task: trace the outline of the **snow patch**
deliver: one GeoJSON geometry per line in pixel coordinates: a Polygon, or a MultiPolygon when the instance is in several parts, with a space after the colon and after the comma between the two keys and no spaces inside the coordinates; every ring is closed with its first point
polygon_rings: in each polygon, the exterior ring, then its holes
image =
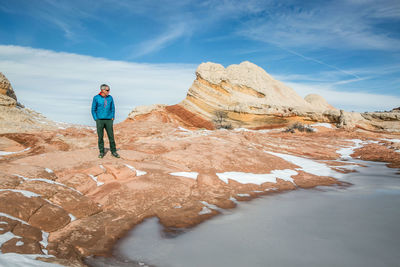
{"type": "MultiPolygon", "coordinates": [[[[10,232],[6,232],[6,233],[0,235],[0,247],[6,242],[13,238],[17,237],[17,236],[10,232]]],[[[0,266],[2,266],[1,264],[0,266]]]]}
{"type": "Polygon", "coordinates": [[[98,177],[93,176],[95,175],[90,174],[89,175],[92,179],[93,180],[95,181],[98,187],[104,185],[104,183],[103,182],[99,182],[97,178],[98,177]]]}
{"type": "Polygon", "coordinates": [[[71,220],[71,222],[76,220],[76,217],[73,215],[69,213],[69,216],[71,220]]]}
{"type": "Polygon", "coordinates": [[[239,194],[241,193],[237,194],[237,196],[242,197],[250,197],[250,194],[239,194]]]}
{"type": "Polygon", "coordinates": [[[213,204],[211,204],[205,201],[199,201],[208,208],[211,209],[219,211],[222,211],[222,209],[217,206],[213,204]]]}
{"type": "Polygon", "coordinates": [[[333,126],[331,124],[327,123],[317,123],[310,125],[310,126],[314,127],[312,126],[320,127],[324,127],[328,128],[333,129],[333,126]]]}
{"type": "Polygon", "coordinates": [[[192,131],[187,129],[180,126],[179,125],[178,129],[185,132],[192,132],[192,131]]]}
{"type": "Polygon", "coordinates": [[[8,189],[0,189],[0,192],[5,191],[9,191],[23,194],[24,196],[29,198],[34,197],[40,197],[41,195],[35,193],[30,191],[24,190],[8,189]]]}
{"type": "Polygon", "coordinates": [[[245,184],[250,183],[260,185],[267,182],[277,183],[277,178],[294,183],[292,177],[290,176],[299,174],[296,171],[288,169],[282,170],[274,170],[270,172],[272,173],[266,174],[259,174],[239,172],[233,172],[215,173],[219,178],[226,183],[228,183],[228,179],[234,180],[240,183],[245,184]]]}
{"type": "Polygon", "coordinates": [[[13,152],[1,151],[0,152],[0,156],[8,155],[13,154],[21,153],[27,151],[31,149],[29,146],[28,148],[27,148],[23,150],[13,152]]]}
{"type": "Polygon", "coordinates": [[[189,178],[195,179],[196,181],[198,174],[197,172],[174,172],[172,173],[168,173],[171,175],[175,176],[179,176],[189,178]]]}
{"type": "Polygon", "coordinates": [[[99,166],[102,170],[106,171],[106,169],[103,165],[99,165],[99,166]]]}
{"type": "Polygon", "coordinates": [[[38,181],[45,182],[51,184],[59,185],[63,187],[67,188],[76,192],[80,194],[80,195],[84,195],[82,193],[74,188],[70,187],[66,185],[49,179],[39,178],[28,178],[20,175],[14,174],[16,176],[21,178],[25,181],[29,180],[32,181],[38,181]]]}
{"type": "Polygon", "coordinates": [[[267,151],[263,151],[265,152],[283,159],[300,167],[301,168],[296,168],[296,170],[300,170],[305,172],[319,176],[328,176],[336,178],[341,178],[342,174],[332,170],[332,169],[325,164],[319,163],[313,160],[286,154],[267,151]]]}
{"type": "Polygon", "coordinates": [[[400,143],[400,139],[392,139],[382,138],[384,139],[380,139],[382,140],[391,142],[396,143],[400,143]]]}
{"type": "Polygon", "coordinates": [[[49,169],[50,168],[45,168],[46,172],[50,173],[54,173],[53,170],[49,169]]]}
{"type": "Polygon", "coordinates": [[[17,241],[16,244],[16,246],[23,246],[24,244],[24,242],[22,241],[17,241]]]}
{"type": "Polygon", "coordinates": [[[133,171],[137,172],[136,173],[136,176],[141,176],[147,174],[147,172],[145,171],[138,170],[134,167],[130,165],[126,164],[124,164],[124,165],[133,171]]]}
{"type": "Polygon", "coordinates": [[[209,208],[208,209],[205,205],[200,212],[197,214],[201,215],[208,214],[212,213],[212,212],[209,208]]]}

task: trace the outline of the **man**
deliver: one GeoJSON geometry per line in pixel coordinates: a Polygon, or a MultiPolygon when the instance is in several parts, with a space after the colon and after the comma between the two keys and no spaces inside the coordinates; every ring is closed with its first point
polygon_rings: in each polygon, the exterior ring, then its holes
{"type": "Polygon", "coordinates": [[[91,111],[93,118],[96,122],[97,132],[98,136],[99,158],[104,158],[104,139],[103,141],[104,128],[106,129],[107,135],[109,140],[111,153],[115,158],[120,158],[119,154],[116,151],[116,146],[114,138],[113,127],[113,123],[115,116],[115,108],[113,99],[111,95],[109,95],[110,87],[104,83],[100,87],[100,93],[93,98],[92,107],[91,111]]]}

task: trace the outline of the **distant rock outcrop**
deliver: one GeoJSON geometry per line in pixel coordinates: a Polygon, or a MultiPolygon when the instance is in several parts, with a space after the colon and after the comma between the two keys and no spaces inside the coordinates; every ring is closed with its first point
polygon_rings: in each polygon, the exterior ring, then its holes
{"type": "Polygon", "coordinates": [[[0,72],[0,95],[4,96],[4,95],[9,97],[15,100],[16,103],[17,99],[17,98],[11,85],[8,79],[0,72]]]}
{"type": "Polygon", "coordinates": [[[318,122],[326,122],[334,124],[340,128],[351,129],[355,127],[371,130],[400,131],[399,112],[393,111],[385,114],[381,113],[377,114],[340,111],[328,103],[323,97],[316,94],[309,94],[304,99],[291,88],[274,78],[255,64],[246,61],[236,65],[231,65],[226,68],[219,64],[209,62],[200,64],[196,71],[196,78],[188,91],[186,98],[172,109],[179,112],[168,112],[169,106],[155,105],[137,108],[129,114],[129,118],[161,119],[165,122],[167,116],[169,121],[174,120],[189,126],[211,129],[210,122],[214,127],[235,128],[242,127],[256,129],[284,127],[295,122],[301,122],[307,124],[318,122]],[[144,115],[151,112],[152,116],[144,115]],[[192,114],[189,116],[179,114],[192,114]]]}
{"type": "Polygon", "coordinates": [[[48,119],[39,113],[30,109],[25,107],[17,101],[17,97],[13,89],[11,84],[7,78],[0,72],[0,133],[21,132],[33,130],[46,129],[53,129],[60,126],[58,124],[48,119]]]}

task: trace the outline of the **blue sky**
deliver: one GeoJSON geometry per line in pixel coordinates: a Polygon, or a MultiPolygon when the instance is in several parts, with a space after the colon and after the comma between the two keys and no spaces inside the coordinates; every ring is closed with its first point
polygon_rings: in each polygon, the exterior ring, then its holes
{"type": "Polygon", "coordinates": [[[379,1],[360,0],[336,1],[273,1],[267,0],[231,1],[162,1],[100,0],[96,1],[16,0],[0,0],[0,69],[10,80],[21,102],[55,120],[92,124],[87,108],[100,83],[107,82],[111,84],[113,96],[120,107],[118,121],[122,121],[134,106],[159,103],[174,104],[182,100],[195,77],[194,72],[199,63],[211,61],[226,66],[248,60],[260,66],[276,78],[286,83],[303,96],[309,93],[319,93],[335,106],[347,110],[363,111],[386,110],[400,106],[400,1],[383,0],[379,1]]]}

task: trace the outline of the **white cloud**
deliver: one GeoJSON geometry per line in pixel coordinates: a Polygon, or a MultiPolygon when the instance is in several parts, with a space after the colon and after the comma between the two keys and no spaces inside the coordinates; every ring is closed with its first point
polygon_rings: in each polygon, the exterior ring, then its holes
{"type": "Polygon", "coordinates": [[[93,124],[90,112],[92,97],[99,92],[99,84],[106,83],[111,86],[111,94],[114,98],[117,108],[116,121],[122,121],[135,106],[153,104],[175,104],[184,99],[187,91],[195,78],[195,65],[183,64],[142,64],[119,61],[115,61],[87,56],[18,46],[6,46],[0,45],[0,70],[10,81],[20,102],[54,120],[74,123],[93,124]]]}
{"type": "Polygon", "coordinates": [[[399,106],[400,101],[400,97],[391,95],[374,94],[365,92],[350,91],[338,91],[333,85],[321,84],[316,84],[296,83],[282,80],[283,82],[295,90],[300,96],[304,97],[309,94],[318,94],[325,98],[327,102],[337,108],[349,111],[365,112],[366,111],[377,111],[390,110],[399,106]]]}

